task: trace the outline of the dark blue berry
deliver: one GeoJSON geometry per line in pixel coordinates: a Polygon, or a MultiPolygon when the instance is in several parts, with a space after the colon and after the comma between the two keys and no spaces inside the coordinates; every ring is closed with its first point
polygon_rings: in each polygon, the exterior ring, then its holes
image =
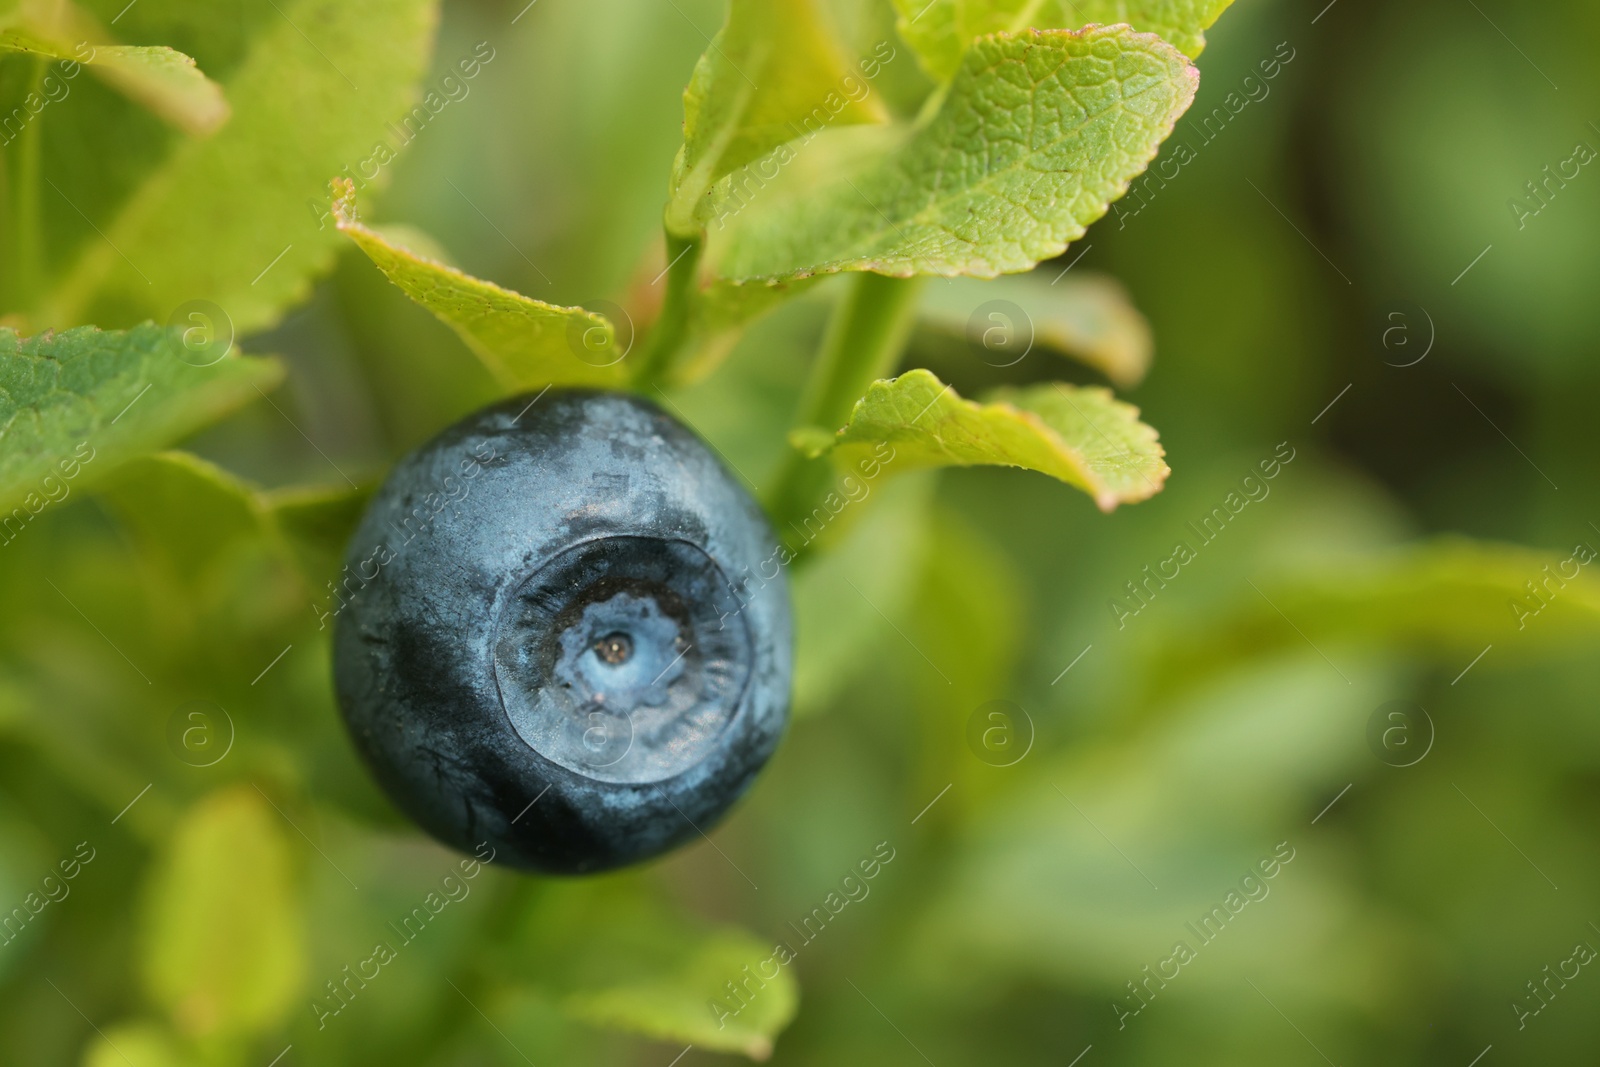
{"type": "Polygon", "coordinates": [[[654,856],[710,828],[745,790],[776,747],[787,718],[792,667],[791,614],[777,541],[759,507],[700,440],[647,401],[624,394],[553,390],[536,401],[520,397],[471,415],[402,461],[373,500],[351,543],[337,601],[334,666],[338,698],[355,743],[391,798],[434,837],[469,852],[487,843],[500,861],[549,872],[599,871],[654,856]]]}

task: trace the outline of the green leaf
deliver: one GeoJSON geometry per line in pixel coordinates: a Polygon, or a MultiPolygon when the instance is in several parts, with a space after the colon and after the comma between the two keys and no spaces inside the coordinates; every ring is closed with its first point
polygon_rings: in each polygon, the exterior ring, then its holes
{"type": "Polygon", "coordinates": [[[1070,0],[1062,0],[1070,19],[1101,23],[1126,23],[1143,32],[1155,33],[1192,58],[1199,57],[1206,44],[1204,31],[1210,28],[1234,0],[1070,0]]]}
{"type": "Polygon", "coordinates": [[[1261,593],[1242,594],[1237,608],[1208,629],[1204,643],[1212,652],[1303,640],[1375,644],[1381,648],[1409,647],[1436,654],[1466,658],[1493,643],[1496,657],[1592,645],[1600,631],[1600,577],[1593,566],[1600,539],[1590,538],[1578,545],[1546,550],[1471,541],[1453,537],[1332,561],[1325,565],[1260,578],[1261,593]],[[1294,619],[1301,632],[1283,626],[1283,616],[1294,619]]]}
{"type": "Polygon", "coordinates": [[[227,472],[198,457],[182,452],[168,452],[133,460],[118,470],[101,492],[131,531],[146,558],[157,558],[171,575],[196,583],[204,579],[208,570],[241,542],[256,542],[269,535],[269,520],[255,490],[227,472]]]}
{"type": "Polygon", "coordinates": [[[511,964],[570,1017],[587,1023],[764,1059],[771,1053],[774,1038],[793,1018],[798,1008],[798,985],[791,965],[773,962],[774,946],[734,927],[707,928],[665,908],[658,891],[634,874],[587,881],[582,887],[560,882],[547,887],[537,906],[525,915],[526,930],[512,953],[511,964]],[[731,998],[727,983],[744,984],[745,1004],[731,998]]]}
{"type": "Polygon", "coordinates": [[[882,466],[893,471],[945,466],[1002,465],[1037,470],[1083,490],[1107,513],[1121,504],[1141,501],[1159,492],[1169,471],[1155,430],[1139,421],[1137,408],[1117,400],[1105,389],[1056,383],[998,391],[989,404],[963,400],[927,370],[916,369],[891,380],[875,382],[856,405],[847,425],[834,437],[833,455],[848,463],[876,454],[885,441],[894,453],[882,466]]]}
{"type": "MultiPolygon", "coordinates": [[[[129,6],[126,0],[79,0],[80,4],[91,9],[105,22],[109,22],[127,40],[165,43],[196,58],[209,75],[225,82],[247,55],[252,41],[267,24],[282,22],[282,0],[239,0],[235,3],[218,5],[214,0],[164,0],[159,4],[139,3],[129,6]]],[[[43,0],[53,4],[59,0],[43,0]]]]}
{"type": "Polygon", "coordinates": [[[181,452],[167,452],[135,460],[118,469],[99,490],[99,498],[118,521],[121,545],[136,557],[140,593],[160,648],[186,650],[191,659],[172,664],[173,675],[194,684],[199,661],[209,673],[226,676],[239,658],[249,659],[252,641],[262,638],[269,642],[287,625],[304,619],[331,573],[303,569],[279,528],[265,495],[255,486],[197,456],[181,452]]]}
{"type": "Polygon", "coordinates": [[[341,483],[336,485],[286,488],[263,493],[261,498],[270,515],[314,589],[319,589],[339,572],[343,553],[364,511],[372,490],[370,486],[355,490],[341,483]]]}
{"type": "MultiPolygon", "coordinates": [[[[928,543],[914,596],[905,614],[908,635],[916,644],[911,676],[929,713],[928,727],[936,732],[948,725],[941,737],[965,742],[965,719],[975,707],[1008,689],[1014,664],[1030,633],[1022,583],[1009,558],[956,510],[947,506],[934,509],[928,520],[928,543]],[[921,656],[939,665],[939,673],[928,670],[921,656]],[[952,717],[941,724],[940,716],[952,717]]],[[[960,773],[979,770],[962,757],[960,773]]]]}
{"type": "MultiPolygon", "coordinates": [[[[371,488],[350,489],[346,484],[295,486],[263,491],[200,457],[184,452],[166,452],[134,460],[120,468],[98,492],[128,529],[142,556],[156,562],[184,591],[190,611],[201,609],[208,580],[235,577],[227,569],[237,565],[242,554],[259,553],[271,567],[296,567],[314,591],[338,573],[343,552],[370,496],[371,488]]],[[[291,574],[272,569],[261,577],[283,592],[295,589],[291,574]]],[[[274,605],[259,598],[249,605],[254,613],[264,613],[274,605]]],[[[236,585],[222,584],[221,595],[238,596],[236,585]]]]}
{"type": "Polygon", "coordinates": [[[1131,24],[1136,30],[1157,34],[1190,57],[1198,57],[1205,45],[1204,30],[1210,27],[1233,0],[894,0],[900,34],[915,50],[925,69],[939,81],[947,80],[958,70],[962,57],[976,38],[997,32],[1018,32],[1026,28],[1078,27],[1090,24],[1131,24]]]}
{"type": "Polygon", "coordinates": [[[710,1050],[743,1053],[755,1059],[766,1059],[772,1051],[772,1036],[792,1019],[798,1007],[798,985],[780,970],[778,980],[767,982],[748,1006],[734,1014],[740,1003],[727,997],[725,983],[743,979],[743,968],[754,969],[768,958],[772,949],[742,931],[719,929],[699,938],[661,967],[641,968],[638,973],[603,986],[571,993],[560,1002],[568,1015],[583,1022],[635,1032],[664,1041],[685,1041],[710,1050]],[[731,1011],[720,1024],[710,1005],[719,1000],[731,1011]]]}
{"type": "Polygon", "coordinates": [[[623,361],[627,353],[614,354],[618,342],[613,325],[603,316],[577,307],[564,307],[539,301],[476,278],[393,243],[356,219],[353,184],[342,179],[336,181],[335,214],[339,231],[350,237],[386,276],[415,301],[452,328],[506,386],[517,390],[548,385],[587,385],[616,387],[626,379],[623,361]]]}
{"type": "Polygon", "coordinates": [[[175,830],[169,847],[153,866],[144,897],[142,971],[148,995],[170,1013],[179,1030],[194,1036],[259,1033],[278,1022],[304,982],[306,951],[302,906],[291,878],[291,854],[285,836],[283,818],[255,788],[236,787],[210,795],[193,806],[175,830]]]}
{"type": "MultiPolygon", "coordinates": [[[[1056,16],[1065,15],[1058,2],[1034,0],[892,0],[898,15],[897,28],[902,38],[912,47],[924,69],[938,81],[948,81],[956,73],[967,50],[977,38],[999,32],[1017,32],[1029,27],[1059,24],[1056,16]]],[[[1094,21],[1086,18],[1082,24],[1094,21]]]]}
{"type": "MultiPolygon", "coordinates": [[[[1212,575],[1213,585],[1143,586],[1141,593],[1156,589],[1166,607],[1145,615],[1139,598],[1121,593],[1108,603],[1111,616],[1145,652],[1143,660],[1123,662],[1112,671],[1135,691],[1118,702],[1124,709],[1137,700],[1157,700],[1254,657],[1310,648],[1323,650],[1337,670],[1347,671],[1345,660],[1363,654],[1398,655],[1441,669],[1447,683],[1471,663],[1473,678],[1486,671],[1579,656],[1600,640],[1600,577],[1594,565],[1600,538],[1546,549],[1473,541],[1453,536],[1403,544],[1361,530],[1364,499],[1322,480],[1271,491],[1308,494],[1241,534],[1248,541],[1233,546],[1229,572],[1212,575]]],[[[1181,545],[1155,557],[1149,576],[1217,550],[1206,547],[1224,529],[1231,541],[1235,509],[1255,506],[1242,488],[1186,504],[1191,524],[1179,532],[1181,545]]],[[[1250,486],[1259,490],[1269,483],[1254,477],[1250,486]]]]}
{"type": "Polygon", "coordinates": [[[959,983],[981,983],[999,974],[1035,976],[1055,985],[1101,988],[1127,997],[1124,984],[1148,958],[1167,956],[1179,936],[1204,957],[1183,979],[1189,994],[1232,996],[1252,970],[1329,994],[1367,988],[1355,978],[1384,958],[1384,947],[1368,934],[1352,938],[1351,911],[1359,904],[1340,883],[1338,865],[1320,864],[1304,839],[1307,801],[1325,783],[1365,774],[1371,759],[1355,739],[1371,710],[1393,692],[1394,676],[1368,657],[1350,662],[1352,685],[1328,684],[1328,666],[1302,643],[1301,650],[1234,663],[1227,673],[1184,693],[1143,727],[1088,740],[1061,756],[1035,752],[1030,776],[1016,780],[962,825],[952,859],[952,884],[941,889],[912,939],[919,947],[915,964],[959,983]],[[1186,931],[1284,839],[1289,862],[1278,870],[1267,897],[1227,930],[1226,949],[1209,948],[1186,931]],[[1285,942],[1327,961],[1327,969],[1298,967],[1280,950],[1285,942]]]}
{"type": "MultiPolygon", "coordinates": [[[[820,181],[796,181],[784,170],[735,210],[716,209],[726,225],[713,234],[713,259],[721,275],[737,281],[778,280],[846,270],[869,270],[897,276],[920,274],[992,276],[1023,271],[1060,253],[1109,207],[1146,167],[1194,97],[1199,74],[1179,52],[1157,38],[1119,26],[1073,32],[1052,30],[983,38],[970,50],[939,111],[926,125],[897,137],[883,136],[820,181]]],[[[725,196],[743,196],[731,181],[720,188],[725,196]]],[[[837,141],[850,130],[822,134],[837,141]]]]}
{"type": "Polygon", "coordinates": [[[209,134],[221,127],[230,117],[230,109],[220,87],[201,72],[192,58],[167,47],[143,47],[99,44],[86,64],[106,82],[174,126],[193,134],[209,134]]]}
{"type": "Polygon", "coordinates": [[[1075,275],[1048,282],[1034,275],[985,280],[959,278],[935,281],[926,288],[920,311],[923,321],[952,334],[963,335],[986,350],[988,361],[1003,366],[1022,359],[1034,348],[1044,348],[1079,361],[1099,371],[1119,387],[1130,387],[1141,382],[1150,364],[1153,345],[1149,325],[1130,300],[1123,285],[1107,276],[1075,275]]]}
{"type": "Polygon", "coordinates": [[[310,277],[330,266],[339,241],[326,195],[328,178],[342,170],[381,176],[401,145],[390,123],[400,119],[426,65],[435,22],[435,0],[285,0],[252,43],[248,57],[225,83],[234,119],[207,140],[184,142],[135,190],[115,220],[103,222],[38,315],[44,324],[162,320],[187,301],[206,300],[218,304],[240,334],[271,324],[283,307],[307,295],[310,277]]]}
{"type": "Polygon", "coordinates": [[[207,366],[196,366],[185,360],[212,358],[185,345],[179,332],[146,324],[127,331],[102,331],[90,326],[23,339],[10,329],[0,329],[0,510],[25,523],[55,500],[92,483],[126,461],[160,449],[228,413],[277,384],[283,372],[276,362],[228,355],[207,366]]]}
{"type": "Polygon", "coordinates": [[[210,134],[228,120],[230,109],[220,87],[201,72],[191,57],[164,46],[145,47],[108,44],[91,45],[70,43],[84,38],[76,34],[51,33],[42,26],[30,24],[25,29],[10,29],[0,33],[0,50],[25,53],[85,65],[109,84],[176,127],[193,134],[210,134]]]}
{"type": "Polygon", "coordinates": [[[700,58],[684,92],[684,143],[675,162],[667,216],[669,230],[688,236],[702,228],[695,218],[704,196],[716,180],[793,139],[826,126],[885,121],[887,114],[874,96],[852,97],[851,92],[867,84],[847,66],[837,42],[813,0],[731,0],[727,22],[700,58]]]}
{"type": "Polygon", "coordinates": [[[919,569],[930,554],[929,542],[934,524],[930,509],[937,480],[925,477],[874,480],[865,473],[876,468],[869,465],[865,471],[852,471],[855,500],[841,492],[822,502],[812,516],[800,517],[798,528],[784,532],[822,538],[825,551],[817,552],[790,574],[796,638],[793,714],[798,718],[824,711],[877,661],[881,641],[901,641],[892,632],[886,633],[884,618],[904,619],[908,603],[918,594],[919,569]],[[841,509],[835,517],[830,505],[841,509]]]}

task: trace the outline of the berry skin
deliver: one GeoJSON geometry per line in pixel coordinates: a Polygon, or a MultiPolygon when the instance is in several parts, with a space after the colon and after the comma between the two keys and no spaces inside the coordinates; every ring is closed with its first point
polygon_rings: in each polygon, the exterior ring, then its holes
{"type": "Polygon", "coordinates": [[[517,397],[465,418],[400,462],[372,501],[347,551],[334,638],[334,674],[339,703],[356,746],[395,803],[439,840],[470,853],[487,842],[499,862],[555,874],[600,871],[653,857],[711,827],[745,790],[776,747],[787,719],[793,666],[790,607],[776,539],[759,507],[702,442],[654,405],[626,394],[553,390],[535,401],[517,397]]]}

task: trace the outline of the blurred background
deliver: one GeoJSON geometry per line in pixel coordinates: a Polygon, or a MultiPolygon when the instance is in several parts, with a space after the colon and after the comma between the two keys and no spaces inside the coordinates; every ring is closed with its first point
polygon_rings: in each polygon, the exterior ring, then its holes
{"type": "MultiPolygon", "coordinates": [[[[1208,34],[1199,99],[1162,158],[1190,149],[1176,177],[1119,206],[1041,276],[1100,273],[1120,279],[1154,331],[1154,367],[1129,397],[1161,433],[1174,474],[1156,499],[1102,516],[1086,497],[1039,475],[982,468],[897,479],[794,581],[801,640],[794,724],[769,769],[714,837],[639,870],[574,882],[485,870],[371,981],[332,991],[457,864],[391,809],[352,754],[332,702],[320,582],[294,576],[236,496],[173,501],[131,472],[44,514],[0,553],[0,909],[11,910],[75,855],[82,870],[0,950],[0,1062],[22,1064],[699,1064],[755,1053],[791,1064],[1491,1064],[1591,1062],[1600,1031],[1600,742],[1600,584],[1546,577],[1600,547],[1596,340],[1600,335],[1600,168],[1576,162],[1600,151],[1600,9],[1588,2],[1238,0],[1208,34]],[[809,941],[798,928],[866,859],[894,857],[809,941]],[[1209,542],[1191,528],[1272,459],[1277,475],[1209,542]],[[743,1005],[726,986],[781,940],[796,958],[743,1005]],[[1175,579],[1129,594],[1181,541],[1196,549],[1175,579]],[[1254,95],[1224,127],[1198,125],[1231,91],[1254,95]]],[[[387,190],[363,195],[370,218],[417,227],[466,271],[558,304],[616,301],[659,268],[660,214],[690,70],[723,16],[716,1],[445,0],[428,81],[487,41],[495,56],[390,167],[387,190]]],[[[306,529],[327,518],[305,486],[371,485],[395,458],[497,393],[463,344],[347,247],[286,315],[243,340],[289,365],[283,387],[186,443],[306,529]]],[[[763,488],[836,289],[830,282],[757,324],[717,375],[672,397],[688,420],[763,488]]],[[[91,214],[125,195],[136,163],[176,135],[85,79],[73,91],[111,99],[99,138],[47,127],[41,166],[91,214]]],[[[123,40],[177,46],[226,85],[248,26],[275,16],[255,3],[190,4],[143,0],[117,19],[123,40]]],[[[1041,351],[999,371],[974,348],[918,332],[908,355],[966,393],[1003,382],[1096,378],[1041,351]]],[[[62,203],[46,201],[45,274],[59,273],[93,234],[62,203]]],[[[895,31],[889,3],[839,4],[841,31],[860,54],[895,31]]],[[[928,86],[904,47],[879,82],[890,108],[913,109],[928,86]]],[[[332,578],[336,545],[307,534],[291,547],[312,573],[332,578]]],[[[19,59],[4,59],[0,93],[19,93],[19,59]]],[[[87,3],[108,24],[125,0],[87,3]]]]}

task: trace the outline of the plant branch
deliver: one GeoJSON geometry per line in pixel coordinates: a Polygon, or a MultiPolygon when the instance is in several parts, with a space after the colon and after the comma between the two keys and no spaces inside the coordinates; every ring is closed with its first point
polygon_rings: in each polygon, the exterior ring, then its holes
{"type": "Polygon", "coordinates": [[[635,376],[636,383],[642,391],[670,377],[673,366],[687,341],[691,302],[695,299],[699,268],[703,247],[703,238],[698,234],[687,237],[676,235],[669,230],[666,234],[668,266],[664,272],[666,289],[660,313],[649,334],[648,343],[635,376]]]}

